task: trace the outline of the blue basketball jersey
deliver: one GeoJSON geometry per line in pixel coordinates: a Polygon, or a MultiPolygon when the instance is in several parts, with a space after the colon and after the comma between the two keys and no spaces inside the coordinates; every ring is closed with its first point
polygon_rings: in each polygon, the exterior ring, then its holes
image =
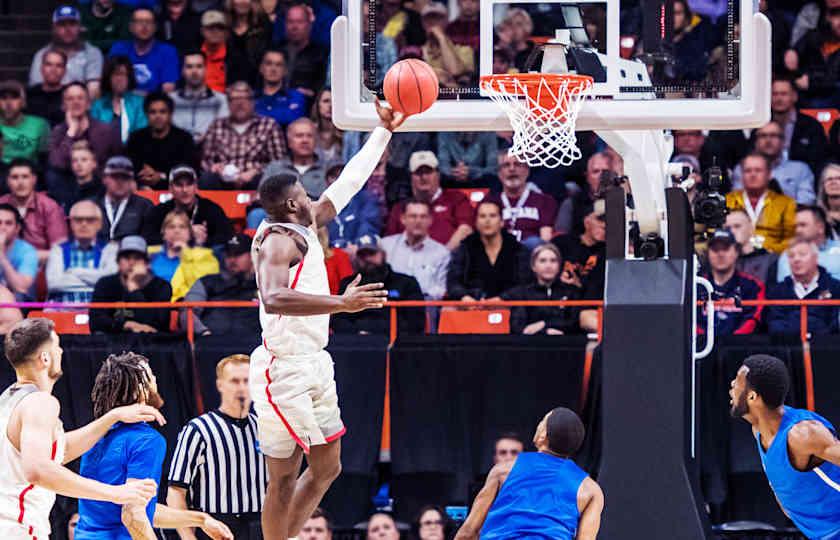
{"type": "Polygon", "coordinates": [[[518,457],[490,510],[480,535],[481,540],[547,539],[558,540],[571,540],[575,537],[580,515],[577,504],[577,496],[580,485],[588,475],[572,461],[544,453],[522,453],[518,457]]]}
{"type": "Polygon", "coordinates": [[[799,422],[813,420],[821,423],[834,433],[835,429],[828,420],[811,411],[785,407],[778,433],[767,451],[762,448],[760,434],[755,434],[762,463],[770,484],[784,510],[800,531],[810,539],[815,540],[840,539],[840,467],[828,462],[804,473],[794,468],[789,459],[787,442],[790,429],[799,422]]]}

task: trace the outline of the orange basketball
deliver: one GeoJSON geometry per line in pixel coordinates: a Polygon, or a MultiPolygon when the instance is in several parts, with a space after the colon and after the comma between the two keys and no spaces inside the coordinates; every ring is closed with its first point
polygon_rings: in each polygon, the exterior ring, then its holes
{"type": "Polygon", "coordinates": [[[428,109],[438,99],[439,82],[433,68],[421,60],[417,59],[407,59],[398,62],[391,67],[385,75],[383,89],[386,100],[394,110],[402,112],[406,115],[412,115],[420,113],[428,109]]]}

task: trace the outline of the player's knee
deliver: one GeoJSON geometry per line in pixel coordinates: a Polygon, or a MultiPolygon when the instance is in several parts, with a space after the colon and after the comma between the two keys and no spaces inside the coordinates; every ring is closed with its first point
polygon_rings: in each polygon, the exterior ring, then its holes
{"type": "Polygon", "coordinates": [[[288,474],[279,475],[269,479],[266,488],[266,492],[273,496],[283,498],[290,498],[294,492],[296,480],[296,476],[293,472],[288,474]]]}
{"type": "Polygon", "coordinates": [[[324,464],[318,467],[317,470],[313,470],[313,474],[316,480],[317,481],[323,483],[331,483],[342,473],[342,466],[339,460],[335,460],[337,461],[326,464],[324,464]]]}

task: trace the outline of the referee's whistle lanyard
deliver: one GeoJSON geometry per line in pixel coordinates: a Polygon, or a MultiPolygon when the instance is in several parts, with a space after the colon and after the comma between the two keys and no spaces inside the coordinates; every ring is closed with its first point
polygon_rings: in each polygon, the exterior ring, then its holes
{"type": "MultiPolygon", "coordinates": [[[[511,209],[519,210],[523,208],[529,196],[531,188],[527,187],[517,201],[516,205],[512,207],[509,199],[506,194],[502,191],[501,200],[505,210],[513,210],[511,209]]],[[[510,226],[511,230],[515,228],[517,219],[519,212],[510,211],[510,226]]]]}

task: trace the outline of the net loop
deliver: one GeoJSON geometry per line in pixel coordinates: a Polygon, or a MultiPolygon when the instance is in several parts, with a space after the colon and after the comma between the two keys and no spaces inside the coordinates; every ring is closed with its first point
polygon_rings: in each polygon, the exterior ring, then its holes
{"type": "Polygon", "coordinates": [[[521,74],[488,75],[481,77],[480,87],[508,116],[514,133],[512,146],[508,152],[531,167],[541,166],[551,168],[569,165],[582,156],[576,142],[575,123],[584,99],[589,96],[593,87],[593,77],[575,74],[559,74],[529,73],[521,74]]]}

